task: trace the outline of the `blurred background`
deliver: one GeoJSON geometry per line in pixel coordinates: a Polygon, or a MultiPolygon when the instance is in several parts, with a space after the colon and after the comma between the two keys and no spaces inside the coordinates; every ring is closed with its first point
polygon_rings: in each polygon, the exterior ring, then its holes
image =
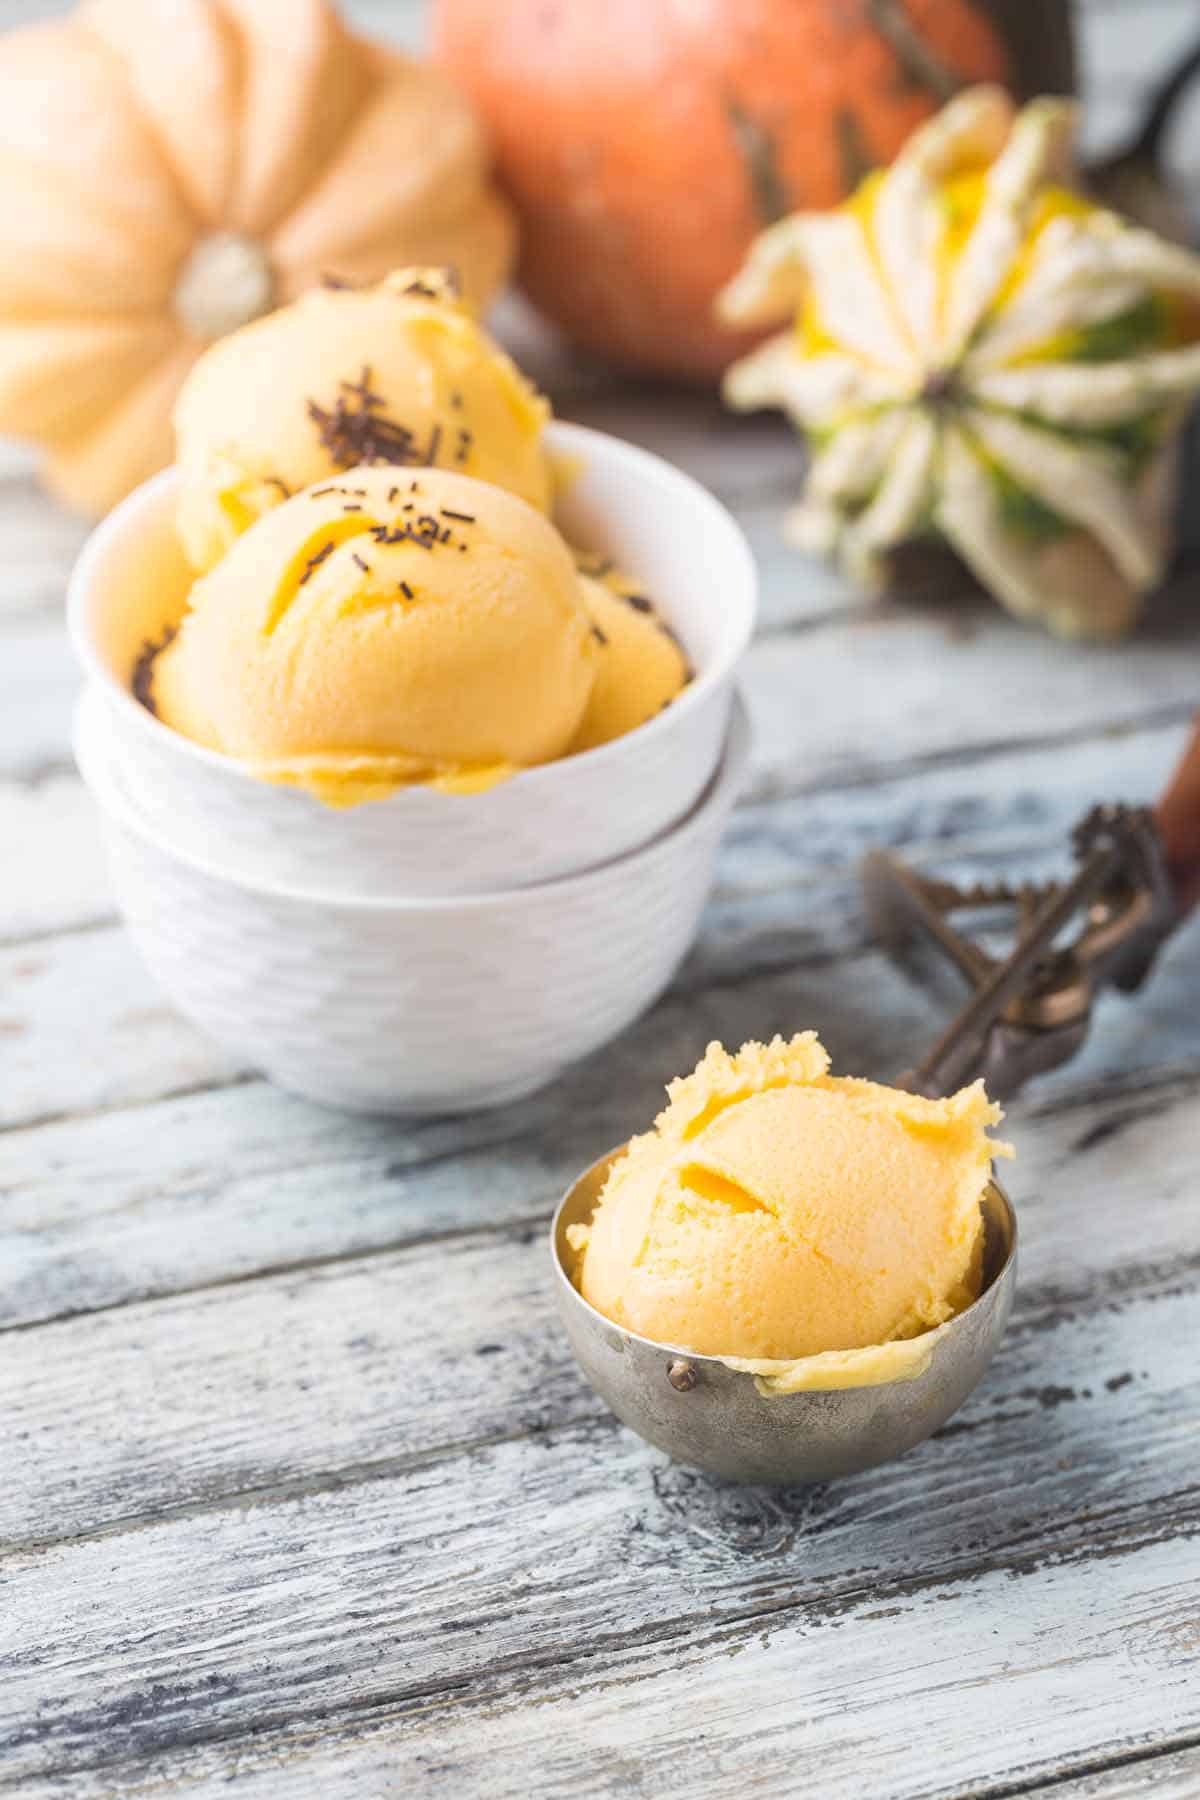
{"type": "MultiPolygon", "coordinates": [[[[1177,0],[1080,0],[1075,9],[1080,46],[1082,87],[1087,101],[1083,142],[1088,156],[1101,155],[1116,147],[1135,119],[1147,92],[1188,46],[1200,27],[1200,9],[1179,5],[1177,0]]],[[[428,0],[344,0],[342,11],[361,28],[408,48],[426,47],[428,0]]],[[[1200,100],[1198,96],[1191,117],[1182,114],[1167,156],[1181,180],[1190,174],[1193,193],[1200,189],[1200,100]]],[[[64,14],[71,10],[70,0],[0,0],[0,26],[64,14]]],[[[1024,0],[1025,4],[1035,9],[1042,0],[1024,0]]]]}

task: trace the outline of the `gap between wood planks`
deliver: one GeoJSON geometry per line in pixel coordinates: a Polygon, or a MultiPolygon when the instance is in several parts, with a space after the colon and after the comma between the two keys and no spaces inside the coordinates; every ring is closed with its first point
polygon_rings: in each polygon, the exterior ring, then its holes
{"type": "MultiPolygon", "coordinates": [[[[0,1540],[0,1571],[10,1561],[206,1517],[286,1505],[312,1497],[395,1481],[431,1468],[538,1441],[547,1445],[611,1434],[623,1429],[601,1400],[585,1388],[582,1410],[543,1417],[510,1429],[485,1431],[397,1454],[354,1461],[261,1484],[236,1486],[178,1503],[165,1503],[55,1535],[31,1535],[0,1540]]],[[[1015,1346],[1060,1330],[1077,1310],[1102,1311],[1164,1296],[1192,1293],[1200,1267],[1200,1254],[1145,1264],[1121,1263],[1077,1284],[1053,1280],[1022,1288],[1018,1308],[1008,1328],[1008,1341],[1015,1346]]],[[[317,1259],[296,1267],[264,1270],[171,1295],[173,1300],[292,1275],[337,1271],[387,1255],[404,1257],[445,1240],[432,1236],[348,1258],[317,1259]]],[[[1157,1514],[1165,1504],[1200,1503],[1200,1486],[1186,1485],[1121,1506],[1087,1510],[1088,1532],[1109,1517],[1120,1530],[1123,1521],[1157,1514]]],[[[996,1411],[976,1420],[968,1414],[950,1422],[936,1435],[944,1443],[1010,1422],[1019,1415],[996,1411]]],[[[1044,1391],[1021,1388],[1017,1396],[1027,1410],[1035,1404],[1052,1411],[1076,1394],[1052,1386],[1044,1391]]],[[[454,1235],[466,1238],[487,1236],[519,1237],[522,1223],[514,1220],[508,1226],[454,1235]]],[[[160,1300],[128,1302],[127,1312],[156,1308],[160,1300]]],[[[1130,1376],[1110,1377],[1110,1392],[1129,1385],[1130,1376]]],[[[540,1240],[550,1215],[545,1213],[533,1221],[540,1240]]],[[[686,1480],[706,1481],[693,1471],[683,1471],[686,1480]]],[[[1020,1533],[1007,1541],[1017,1544],[1025,1540],[1020,1533]]]]}
{"type": "Polygon", "coordinates": [[[1132,1800],[1135,1793],[1144,1798],[1151,1793],[1139,1779],[1136,1789],[1126,1785],[1125,1777],[1155,1772],[1156,1784],[1150,1800],[1193,1800],[1200,1791],[1200,1759],[1191,1754],[1200,1750],[1200,1732],[1178,1734],[1158,1744],[1078,1758],[1070,1767],[1025,1781],[991,1783],[944,1796],[941,1800],[1036,1800],[1043,1795],[1049,1800],[1132,1800]],[[1097,1784],[1109,1774],[1121,1779],[1117,1782],[1097,1784]],[[1173,1776],[1180,1775],[1180,1786],[1174,1786],[1173,1776]],[[1176,1769],[1165,1766],[1175,1762],[1176,1769]]]}
{"type": "MultiPolygon", "coordinates": [[[[181,1765],[205,1750],[278,1746],[319,1743],[322,1753],[351,1745],[353,1734],[379,1736],[390,1728],[441,1729],[470,1732],[487,1719],[513,1718],[519,1708],[575,1703],[584,1697],[610,1696],[698,1664],[711,1676],[715,1660],[770,1647],[777,1635],[799,1625],[805,1636],[848,1620],[864,1627],[933,1593],[949,1604],[962,1603],[964,1587],[1002,1575],[1010,1581],[1036,1581],[1094,1561],[1124,1562],[1165,1546],[1185,1542],[1200,1530],[1200,1516],[1193,1510],[1173,1534],[1147,1521],[1142,1529],[1059,1544],[1053,1538],[957,1568],[842,1588],[762,1600],[754,1606],[730,1606],[704,1616],[683,1615],[634,1630],[614,1631],[573,1644],[489,1658],[484,1674],[471,1668],[433,1680],[378,1685],[373,1691],[326,1698],[296,1696],[288,1706],[255,1707],[254,1721],[219,1717],[221,1702],[237,1694],[237,1677],[229,1674],[208,1703],[201,1687],[190,1709],[168,1682],[105,1708],[67,1715],[10,1739],[10,1751],[47,1746],[53,1759],[30,1773],[61,1777],[155,1764],[160,1782],[162,1756],[174,1756],[181,1765]],[[57,1752],[56,1735],[99,1739],[109,1734],[110,1751],[57,1752]]],[[[1060,1780],[1104,1763],[1138,1760],[1137,1748],[1126,1754],[1107,1746],[1105,1755],[1073,1758],[1058,1771],[1060,1780]]],[[[972,1796],[1045,1791],[1041,1774],[1028,1781],[972,1782],[972,1796]]],[[[1176,1751],[1197,1742],[1194,1732],[1180,1732],[1149,1752],[1176,1751]]],[[[174,1779],[185,1780],[189,1771],[182,1765],[174,1779]]]]}

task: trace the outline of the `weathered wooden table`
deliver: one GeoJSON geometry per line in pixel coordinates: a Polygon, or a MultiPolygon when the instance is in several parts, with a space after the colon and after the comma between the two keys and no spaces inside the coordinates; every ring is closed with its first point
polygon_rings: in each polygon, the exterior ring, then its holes
{"type": "MultiPolygon", "coordinates": [[[[1106,1004],[1087,1053],[1012,1109],[1024,1274],[1014,1323],[988,1381],[948,1430],[897,1465],[820,1490],[739,1492],[672,1465],[615,1424],[579,1377],[551,1312],[543,1230],[557,1194],[577,1169],[647,1119],[663,1083],[707,1043],[819,1025],[841,1067],[887,1077],[926,1039],[936,1019],[868,941],[853,866],[872,843],[996,876],[1052,864],[1072,819],[1095,797],[1153,795],[1200,697],[1200,581],[1180,579],[1133,643],[1111,651],[1061,648],[956,595],[910,610],[861,605],[777,543],[775,518],[797,482],[798,452],[777,423],[728,421],[711,401],[625,388],[584,369],[549,369],[562,410],[675,456],[735,507],[763,560],[766,607],[745,680],[758,738],[752,780],[727,844],[699,943],[669,995],[624,1038],[536,1099],[498,1114],[409,1125],[335,1117],[282,1095],[217,1053],[171,1013],[143,973],[111,911],[94,822],[67,748],[75,675],[62,633],[62,584],[81,529],[49,507],[16,460],[0,489],[0,1791],[26,1796],[245,1795],[331,1800],[380,1796],[797,1795],[850,1799],[1051,1793],[1063,1800],[1200,1795],[1200,1207],[1200,924],[1179,936],[1145,996],[1106,1004]]],[[[1096,119],[1115,126],[1143,80],[1194,20],[1191,0],[1091,9],[1096,119]]]]}

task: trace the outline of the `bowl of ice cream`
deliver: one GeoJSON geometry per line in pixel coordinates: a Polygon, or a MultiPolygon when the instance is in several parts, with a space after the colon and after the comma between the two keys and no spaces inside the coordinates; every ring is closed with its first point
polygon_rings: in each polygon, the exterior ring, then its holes
{"type": "Polygon", "coordinates": [[[102,816],[117,902],[143,960],[177,1006],[240,1062],[263,1071],[279,1085],[326,1104],[361,1111],[416,1115],[497,1106],[535,1089],[627,1027],[662,991],[688,947],[710,886],[716,849],[745,772],[749,735],[743,706],[736,702],[720,767],[686,818],[626,856],[558,880],[471,896],[350,897],[331,888],[249,880],[241,864],[186,849],[145,815],[122,784],[102,706],[94,692],[85,695],[77,715],[75,756],[102,816]]]}
{"type": "Polygon", "coordinates": [[[937,1102],[864,1081],[830,1076],[822,1048],[807,1034],[790,1042],[747,1046],[733,1057],[714,1044],[693,1075],[670,1086],[670,1104],[651,1130],[601,1159],[570,1188],[553,1219],[550,1246],[558,1308],[583,1373],[624,1423],[677,1459],[730,1479],[783,1485],[824,1480],[864,1469],[913,1449],[946,1422],[982,1379],[1007,1324],[1016,1277],[1016,1220],[992,1173],[992,1158],[1007,1151],[987,1134],[1000,1115],[978,1084],[937,1102]]]}
{"type": "Polygon", "coordinates": [[[705,489],[660,459],[604,434],[546,421],[547,409],[506,357],[427,279],[310,297],[226,339],[199,362],[178,409],[180,464],[131,496],[94,534],[77,567],[68,604],[72,631],[122,788],[162,835],[201,858],[214,851],[248,878],[363,896],[477,894],[540,883],[626,855],[686,817],[710,783],[725,744],[736,666],[751,634],[755,605],[754,563],[737,525],[705,489]]]}

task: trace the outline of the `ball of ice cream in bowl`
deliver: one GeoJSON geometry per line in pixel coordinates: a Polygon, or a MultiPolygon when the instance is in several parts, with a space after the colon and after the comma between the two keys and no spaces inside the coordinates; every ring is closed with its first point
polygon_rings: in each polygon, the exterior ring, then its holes
{"type": "Polygon", "coordinates": [[[370,289],[321,292],[237,334],[200,361],[180,404],[180,463],[128,499],[92,537],[73,578],[69,617],[87,683],[77,725],[77,759],[106,819],[119,902],[147,961],[180,1006],[241,1059],[311,1097],[358,1109],[416,1113],[497,1104],[541,1084],[625,1026],[659,994],[688,947],[708,890],[719,837],[746,768],[748,732],[733,676],[754,622],[754,566],[739,530],[711,495],[658,458],[599,433],[546,421],[548,408],[440,278],[424,270],[370,289]]]}
{"type": "Polygon", "coordinates": [[[988,1133],[1002,1116],[979,1082],[946,1099],[932,1100],[862,1080],[829,1075],[829,1059],[812,1032],[785,1042],[746,1045],[734,1056],[715,1043],[692,1074],[673,1083],[655,1126],[590,1169],[561,1202],[550,1236],[559,1309],[584,1372],[622,1420],[679,1459],[737,1479],[783,1483],[817,1480],[862,1469],[914,1447],[944,1423],[980,1380],[1006,1324],[1015,1278],[1015,1217],[992,1175],[993,1159],[1012,1152],[988,1133]]]}
{"type": "Polygon", "coordinates": [[[216,847],[246,875],[355,896],[476,894],[558,878],[627,854],[686,817],[716,773],[728,728],[735,669],[753,628],[754,564],[737,526],[707,491],[659,458],[604,434],[546,420],[547,406],[453,296],[426,270],[368,291],[319,292],[231,336],[199,362],[179,404],[181,463],[134,494],[96,532],[78,565],[69,602],[73,635],[108,736],[108,760],[145,817],[194,854],[216,847]]]}

